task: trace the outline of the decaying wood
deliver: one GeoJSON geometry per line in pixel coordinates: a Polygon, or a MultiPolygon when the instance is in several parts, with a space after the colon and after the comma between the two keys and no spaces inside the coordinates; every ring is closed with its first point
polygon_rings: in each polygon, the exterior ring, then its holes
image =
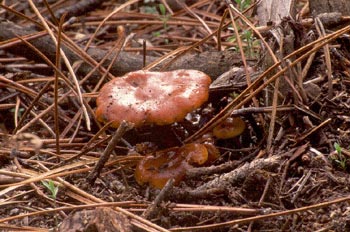
{"type": "Polygon", "coordinates": [[[324,0],[320,1],[316,0],[309,0],[309,5],[311,14],[315,16],[316,16],[323,13],[340,12],[343,16],[347,16],[350,15],[350,3],[349,1],[341,0],[324,0]]]}
{"type": "Polygon", "coordinates": [[[55,17],[58,19],[62,17],[62,15],[66,13],[67,15],[65,16],[67,19],[71,17],[76,17],[84,14],[85,13],[90,11],[100,6],[105,1],[101,0],[86,0],[82,1],[79,1],[75,4],[74,5],[70,5],[66,7],[60,9],[55,12],[55,17]]]}
{"type": "Polygon", "coordinates": [[[290,15],[293,19],[294,18],[296,13],[295,10],[295,0],[266,0],[260,2],[257,7],[257,14],[259,21],[259,25],[261,26],[265,26],[271,23],[274,23],[275,25],[279,24],[284,17],[289,17],[290,15]]]}
{"type": "MultiPolygon", "coordinates": [[[[166,70],[185,69],[195,69],[204,72],[215,79],[216,77],[229,70],[234,65],[241,66],[240,56],[231,51],[206,51],[208,52],[199,53],[185,54],[170,65],[166,70]]],[[[143,65],[143,59],[142,55],[125,52],[122,51],[113,65],[110,71],[114,76],[120,76],[128,72],[142,69],[143,65]]],[[[36,33],[37,31],[31,28],[26,28],[16,25],[12,22],[0,19],[0,41],[4,41],[26,35],[36,33]]],[[[48,36],[45,36],[28,41],[43,53],[53,62],[55,61],[55,53],[56,49],[54,44],[48,36]]],[[[27,58],[31,60],[42,61],[40,57],[27,46],[23,44],[18,44],[6,49],[7,51],[27,58]]],[[[91,47],[87,52],[92,58],[98,62],[103,58],[108,51],[91,47]]],[[[66,47],[62,47],[71,63],[81,61],[80,57],[66,47]]],[[[90,65],[84,63],[78,71],[79,74],[84,75],[88,73],[91,69],[90,65]]],[[[106,68],[115,55],[113,53],[104,64],[106,68]]],[[[147,56],[146,59],[148,63],[156,60],[156,57],[147,56]]],[[[159,69],[162,67],[157,67],[154,69],[159,69]]]]}
{"type": "Polygon", "coordinates": [[[234,170],[228,173],[221,175],[197,188],[197,190],[202,190],[216,188],[228,188],[244,181],[248,174],[253,172],[253,171],[257,170],[276,171],[276,169],[280,166],[281,158],[280,156],[274,156],[264,159],[257,159],[251,162],[252,163],[247,163],[241,167],[234,170]]]}

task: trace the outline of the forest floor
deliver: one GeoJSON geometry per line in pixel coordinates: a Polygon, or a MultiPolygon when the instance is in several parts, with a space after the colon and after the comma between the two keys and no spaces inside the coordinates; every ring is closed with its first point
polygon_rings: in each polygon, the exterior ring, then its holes
{"type": "MultiPolygon", "coordinates": [[[[312,17],[305,12],[298,20],[284,19],[280,28],[286,37],[284,43],[278,44],[270,32],[272,28],[254,27],[255,32],[239,16],[232,25],[228,5],[223,1],[216,0],[186,1],[187,5],[176,5],[174,1],[96,1],[93,7],[84,7],[83,1],[47,1],[58,20],[51,20],[50,11],[43,1],[6,1],[7,5],[1,4],[0,43],[0,231],[239,231],[350,231],[350,90],[350,46],[349,27],[341,24],[323,29],[320,23],[308,23],[312,17]],[[170,71],[172,67],[197,69],[210,75],[213,83],[210,87],[208,101],[181,121],[164,126],[148,125],[131,129],[124,133],[104,125],[95,115],[97,97],[103,84],[114,78],[144,68],[170,71]],[[161,190],[135,179],[135,170],[146,155],[169,154],[185,144],[210,144],[209,148],[219,151],[220,155],[205,166],[186,164],[186,173],[174,183],[170,181],[161,190]],[[220,126],[233,130],[225,121],[237,118],[243,123],[244,130],[232,138],[220,139],[214,130],[220,126]],[[61,53],[61,65],[57,60],[55,45],[42,21],[47,22],[52,33],[62,45],[72,68],[70,73],[61,53]],[[90,178],[102,154],[107,155],[107,160],[95,181],[90,178]],[[113,52],[106,62],[98,64],[109,51],[113,52]],[[274,62],[266,46],[270,46],[278,63],[274,62]],[[119,135],[111,150],[106,149],[111,141],[119,135]],[[63,13],[67,13],[63,26],[59,21],[63,13]],[[267,43],[263,43],[256,32],[260,32],[267,43]]],[[[159,178],[157,171],[165,176],[173,172],[171,156],[158,170],[152,170],[152,177],[159,178]]],[[[257,19],[253,8],[244,13],[255,26],[257,19]]],[[[234,5],[241,10],[250,8],[243,0],[234,5]]],[[[303,8],[305,1],[298,1],[298,12],[303,8]]]]}

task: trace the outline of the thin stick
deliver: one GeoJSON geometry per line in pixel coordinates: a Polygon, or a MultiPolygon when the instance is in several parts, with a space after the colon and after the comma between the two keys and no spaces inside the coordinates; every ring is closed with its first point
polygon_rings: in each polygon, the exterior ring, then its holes
{"type": "Polygon", "coordinates": [[[146,44],[146,40],[143,40],[143,45],[142,43],[143,47],[143,69],[146,65],[146,51],[147,45],[146,44]]]}
{"type": "MultiPolygon", "coordinates": [[[[54,119],[56,139],[56,152],[59,157],[60,153],[60,142],[59,140],[60,136],[59,125],[58,106],[58,90],[59,74],[56,70],[55,73],[54,92],[54,119]]],[[[61,64],[60,60],[61,56],[60,57],[61,41],[61,31],[62,33],[64,19],[66,14],[64,14],[61,18],[58,25],[58,30],[56,52],[56,61],[55,66],[56,64],[57,69],[60,69],[61,64]]],[[[51,14],[51,10],[48,6],[48,10],[49,9],[51,14]]],[[[45,3],[47,4],[46,0],[45,3]]]]}
{"type": "Polygon", "coordinates": [[[174,183],[174,179],[172,178],[173,179],[169,179],[166,184],[160,192],[155,199],[143,213],[144,214],[140,215],[146,219],[153,219],[156,213],[159,208],[160,203],[167,198],[167,195],[172,188],[174,183]]]}
{"type": "Polygon", "coordinates": [[[134,126],[130,123],[126,121],[122,121],[122,122],[110,141],[107,146],[99,160],[95,166],[93,171],[88,175],[87,180],[90,184],[91,185],[93,185],[105,164],[108,160],[112,151],[117,143],[121,140],[122,136],[129,130],[134,126]]]}
{"type": "Polygon", "coordinates": [[[225,9],[224,13],[221,19],[219,27],[217,31],[217,36],[218,40],[217,45],[218,51],[221,51],[222,50],[221,43],[221,34],[225,20],[227,16],[228,12],[228,11],[229,10],[225,9]]]}

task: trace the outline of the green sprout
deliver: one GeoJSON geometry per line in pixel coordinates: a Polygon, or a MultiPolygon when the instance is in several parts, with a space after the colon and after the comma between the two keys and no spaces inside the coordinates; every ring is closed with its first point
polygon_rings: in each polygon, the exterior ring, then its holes
{"type": "Polygon", "coordinates": [[[166,9],[164,5],[163,4],[159,4],[159,9],[161,13],[162,16],[166,16],[166,9]]]}
{"type": "Polygon", "coordinates": [[[154,14],[154,15],[158,14],[158,12],[156,8],[157,7],[151,6],[145,6],[144,9],[144,13],[149,14],[154,14]]]}
{"type": "Polygon", "coordinates": [[[243,41],[246,42],[247,45],[245,49],[245,53],[250,57],[252,57],[256,56],[256,55],[254,51],[254,47],[257,43],[258,41],[254,36],[251,30],[245,30],[243,33],[243,41]]]}
{"type": "Polygon", "coordinates": [[[337,157],[333,159],[335,163],[336,162],[339,165],[342,170],[346,170],[347,168],[347,161],[348,161],[346,157],[342,154],[342,149],[340,145],[336,142],[334,143],[334,147],[337,153],[337,157]]]}
{"type": "MultiPolygon", "coordinates": [[[[18,113],[18,115],[19,119],[22,115],[22,113],[26,110],[23,108],[19,108],[18,113]]],[[[10,110],[11,113],[15,113],[15,108],[11,109],[10,110]]]]}
{"type": "Polygon", "coordinates": [[[161,32],[159,31],[155,31],[157,32],[153,32],[153,36],[155,37],[159,37],[161,34],[161,32]]]}
{"type": "Polygon", "coordinates": [[[235,92],[230,93],[229,96],[233,99],[234,99],[239,96],[239,93],[238,93],[234,91],[235,92]]]}
{"type": "Polygon", "coordinates": [[[341,151],[342,151],[341,147],[336,141],[334,144],[334,147],[338,155],[341,155],[341,151]]]}
{"type": "MultiPolygon", "coordinates": [[[[242,48],[244,49],[244,53],[250,58],[256,57],[257,55],[254,49],[258,44],[259,41],[258,41],[254,35],[251,30],[244,30],[241,34],[240,36],[243,43],[244,42],[246,45],[242,48]]],[[[235,35],[231,36],[226,40],[229,42],[235,43],[237,40],[235,35]]],[[[238,51],[239,49],[239,47],[237,46],[233,48],[233,50],[238,51]]],[[[233,30],[233,28],[229,28],[232,30],[233,30]]],[[[240,30],[239,28],[238,30],[240,30]]]]}
{"type": "Polygon", "coordinates": [[[50,191],[51,195],[49,195],[52,199],[56,200],[57,195],[59,187],[57,186],[55,186],[54,182],[51,180],[47,181],[41,181],[44,186],[50,191]]]}
{"type": "Polygon", "coordinates": [[[165,4],[160,4],[158,5],[159,9],[159,10],[161,14],[159,18],[160,18],[160,19],[163,23],[163,28],[166,29],[167,29],[167,23],[170,18],[170,15],[167,15],[167,11],[165,6],[163,5],[165,4]]]}
{"type": "Polygon", "coordinates": [[[143,1],[144,3],[145,4],[156,2],[153,0],[145,0],[143,1]]]}
{"type": "MultiPolygon", "coordinates": [[[[162,20],[163,25],[163,29],[166,30],[168,27],[167,23],[171,16],[172,15],[167,14],[167,11],[165,6],[163,5],[165,4],[158,4],[158,8],[159,10],[157,13],[157,9],[155,7],[151,7],[152,11],[149,8],[147,11],[152,14],[158,14],[159,17],[158,17],[161,22],[162,20]]],[[[159,37],[161,34],[160,30],[152,33],[154,37],[159,37]]],[[[168,39],[166,39],[163,41],[167,44],[169,43],[168,39]]]]}
{"type": "MultiPolygon", "coordinates": [[[[56,209],[56,203],[57,195],[59,188],[59,187],[55,185],[55,184],[52,180],[46,181],[42,180],[41,183],[49,190],[51,194],[48,196],[54,200],[54,206],[56,209]]],[[[54,216],[54,221],[57,228],[58,222],[57,212],[54,216]]]]}
{"type": "Polygon", "coordinates": [[[236,3],[240,11],[243,11],[249,7],[251,3],[251,0],[235,0],[236,3]]]}

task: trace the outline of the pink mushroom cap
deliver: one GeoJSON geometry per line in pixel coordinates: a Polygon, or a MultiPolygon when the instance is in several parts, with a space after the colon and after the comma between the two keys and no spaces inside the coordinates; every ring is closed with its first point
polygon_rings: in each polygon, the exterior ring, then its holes
{"type": "Polygon", "coordinates": [[[174,70],[176,71],[162,72],[138,71],[129,73],[121,77],[112,80],[103,86],[96,101],[97,105],[96,116],[99,121],[106,122],[113,122],[112,127],[118,127],[123,120],[133,123],[135,127],[152,124],[163,125],[169,124],[180,121],[185,118],[186,114],[200,107],[203,103],[207,101],[209,93],[209,86],[211,82],[211,78],[204,73],[196,70],[174,70]]]}

